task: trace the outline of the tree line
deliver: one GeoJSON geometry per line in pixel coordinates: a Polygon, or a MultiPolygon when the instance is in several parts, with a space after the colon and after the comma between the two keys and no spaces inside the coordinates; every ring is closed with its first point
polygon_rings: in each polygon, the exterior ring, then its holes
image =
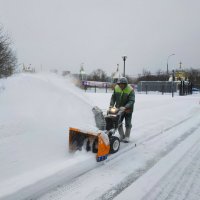
{"type": "MultiPolygon", "coordinates": [[[[146,81],[168,81],[169,79],[169,75],[167,73],[160,70],[155,74],[151,74],[151,72],[144,69],[142,75],[138,75],[137,81],[135,82],[146,81]]],[[[183,70],[182,71],[185,73],[186,79],[194,84],[199,85],[200,85],[200,69],[197,69],[192,68],[183,70]]],[[[174,72],[176,75],[176,72],[180,72],[181,70],[175,70],[174,72]]],[[[172,71],[171,74],[172,76],[172,71]]]]}
{"type": "MultiPolygon", "coordinates": [[[[147,70],[143,70],[142,74],[140,74],[136,77],[133,77],[129,75],[126,75],[127,78],[130,83],[136,84],[141,81],[167,81],[169,80],[169,76],[167,73],[160,70],[157,71],[157,73],[153,74],[149,71],[147,70]]],[[[98,70],[95,70],[87,76],[87,80],[92,81],[110,82],[111,80],[112,74],[111,77],[107,75],[105,71],[101,69],[96,69],[98,70]]],[[[192,68],[184,70],[188,79],[188,80],[197,85],[200,85],[200,69],[197,69],[192,68]]],[[[176,74],[176,71],[175,72],[176,74]]]]}
{"type": "Polygon", "coordinates": [[[14,72],[17,63],[17,59],[15,54],[11,47],[12,42],[11,41],[8,35],[4,33],[2,25],[0,28],[0,78],[11,76],[14,72]]]}

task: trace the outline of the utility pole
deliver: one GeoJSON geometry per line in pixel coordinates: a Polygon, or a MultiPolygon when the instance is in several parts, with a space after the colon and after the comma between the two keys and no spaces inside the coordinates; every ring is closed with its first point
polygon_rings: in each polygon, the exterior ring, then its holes
{"type": "Polygon", "coordinates": [[[175,76],[175,72],[176,71],[172,70],[172,97],[174,97],[174,84],[175,76]]]}
{"type": "Polygon", "coordinates": [[[127,56],[122,56],[122,58],[124,62],[124,71],[123,75],[125,78],[125,62],[127,58],[127,56]]]}
{"type": "Polygon", "coordinates": [[[168,56],[167,61],[167,76],[169,74],[169,70],[168,63],[170,57],[176,54],[172,54],[168,56]]]}

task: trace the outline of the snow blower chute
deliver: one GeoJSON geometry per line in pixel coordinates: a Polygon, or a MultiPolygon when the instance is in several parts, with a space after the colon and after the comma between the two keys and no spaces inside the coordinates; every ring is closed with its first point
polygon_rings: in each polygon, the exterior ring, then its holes
{"type": "Polygon", "coordinates": [[[83,150],[81,149],[84,148],[88,151],[93,151],[91,152],[96,153],[96,158],[97,162],[103,161],[103,160],[107,159],[108,154],[112,154],[117,152],[119,149],[120,145],[120,141],[118,137],[114,136],[115,133],[117,129],[120,124],[120,117],[121,117],[123,113],[121,112],[116,108],[110,108],[105,116],[104,116],[102,111],[97,107],[94,107],[92,110],[95,116],[96,125],[99,130],[98,132],[87,131],[75,128],[69,128],[69,150],[72,152],[79,150],[83,150]]]}

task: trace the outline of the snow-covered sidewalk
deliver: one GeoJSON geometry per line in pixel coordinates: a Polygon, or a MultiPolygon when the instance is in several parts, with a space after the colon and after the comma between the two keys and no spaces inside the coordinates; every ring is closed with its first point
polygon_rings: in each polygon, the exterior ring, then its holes
{"type": "Polygon", "coordinates": [[[116,197],[118,199],[139,199],[148,194],[149,190],[153,188],[163,176],[166,176],[166,173],[170,172],[170,169],[181,160],[184,154],[192,148],[198,139],[200,139],[199,131],[200,123],[200,114],[196,114],[195,116],[184,121],[184,123],[178,123],[164,132],[148,134],[152,137],[142,137],[133,140],[133,143],[126,147],[123,146],[119,153],[115,154],[113,159],[111,158],[101,166],[73,180],[72,182],[61,187],[58,187],[53,191],[40,198],[40,200],[53,200],[58,199],[62,200],[70,198],[74,200],[81,199],[93,200],[94,199],[112,199],[116,197]],[[131,193],[134,189],[135,194],[131,193]],[[146,177],[149,172],[150,175],[146,177]],[[138,145],[135,147],[135,143],[138,145]],[[140,180],[144,180],[141,183],[140,180]],[[140,184],[137,184],[138,181],[140,184]]]}
{"type": "Polygon", "coordinates": [[[168,200],[166,199],[175,200],[180,200],[185,199],[190,200],[196,200],[200,199],[200,193],[199,189],[200,183],[200,133],[200,124],[199,122],[198,127],[194,127],[192,135],[182,142],[172,151],[164,157],[153,167],[121,193],[114,199],[119,200],[128,200],[132,199],[143,200],[168,200]]]}

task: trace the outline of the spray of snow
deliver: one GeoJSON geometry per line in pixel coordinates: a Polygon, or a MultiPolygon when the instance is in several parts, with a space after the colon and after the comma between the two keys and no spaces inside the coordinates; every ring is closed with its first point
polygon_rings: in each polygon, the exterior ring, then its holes
{"type": "Polygon", "coordinates": [[[0,173],[0,177],[1,181],[8,179],[13,176],[19,175],[24,172],[39,168],[44,165],[55,162],[58,163],[64,157],[68,158],[68,131],[69,127],[86,127],[94,127],[95,125],[94,119],[92,111],[92,106],[88,99],[82,91],[74,85],[70,79],[65,79],[54,74],[20,74],[7,79],[1,80],[1,88],[3,88],[0,93],[0,158],[1,160],[0,171],[5,173],[0,173]]]}

